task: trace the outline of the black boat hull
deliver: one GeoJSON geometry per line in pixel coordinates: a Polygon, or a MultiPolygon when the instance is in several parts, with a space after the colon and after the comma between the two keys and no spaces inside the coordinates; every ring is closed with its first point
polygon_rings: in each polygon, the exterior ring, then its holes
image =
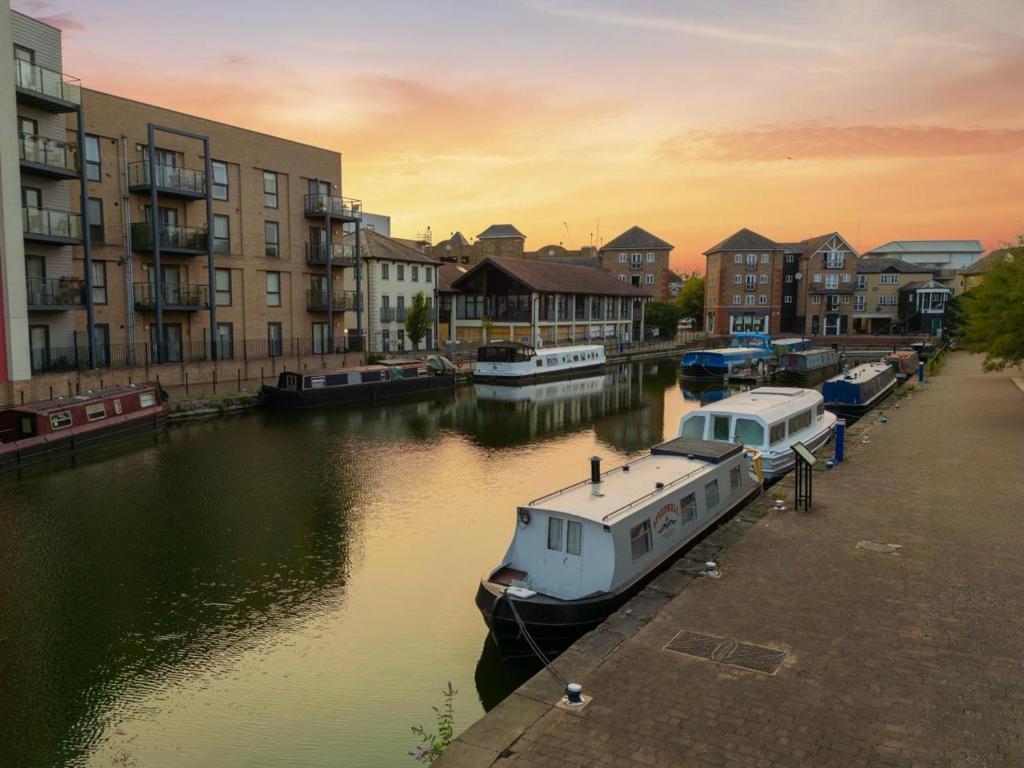
{"type": "Polygon", "coordinates": [[[385,399],[424,392],[453,389],[455,384],[455,374],[445,374],[378,382],[371,382],[335,387],[297,391],[282,389],[276,386],[264,385],[261,390],[261,395],[269,406],[284,408],[306,408],[333,405],[372,403],[385,399]]]}

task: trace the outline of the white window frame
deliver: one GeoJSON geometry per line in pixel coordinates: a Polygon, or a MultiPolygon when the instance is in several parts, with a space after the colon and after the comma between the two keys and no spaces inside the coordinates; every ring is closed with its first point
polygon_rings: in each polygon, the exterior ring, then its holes
{"type": "Polygon", "coordinates": [[[734,295],[733,296],[733,305],[734,305],[738,306],[742,304],[742,296],[738,294],[734,295]]]}
{"type": "Polygon", "coordinates": [[[653,252],[648,252],[647,255],[647,262],[650,263],[654,263],[656,260],[656,254],[653,252]]]}
{"type": "Polygon", "coordinates": [[[742,285],[743,283],[743,275],[739,274],[735,274],[737,275],[734,275],[734,284],[738,285],[742,285]]]}
{"type": "Polygon", "coordinates": [[[769,262],[769,254],[764,252],[761,256],[760,263],[763,264],[768,264],[769,262]]]}
{"type": "Polygon", "coordinates": [[[768,302],[768,296],[765,294],[761,294],[758,298],[758,303],[761,305],[766,305],[768,302]]]}
{"type": "Polygon", "coordinates": [[[755,297],[754,294],[749,294],[745,296],[745,300],[744,304],[747,306],[753,306],[755,302],[754,301],[755,297]]]}
{"type": "Polygon", "coordinates": [[[812,303],[815,304],[821,304],[821,295],[819,294],[814,294],[812,297],[812,303]]]}
{"type": "Polygon", "coordinates": [[[784,297],[784,303],[787,304],[792,304],[793,302],[793,297],[790,295],[788,295],[784,297]]]}
{"type": "Polygon", "coordinates": [[[627,253],[623,252],[619,252],[619,264],[623,264],[627,263],[627,253]]]}
{"type": "Polygon", "coordinates": [[[645,276],[645,280],[646,284],[651,285],[655,284],[654,283],[654,277],[656,277],[652,274],[648,274],[646,275],[645,276]]]}
{"type": "Polygon", "coordinates": [[[738,253],[737,253],[735,254],[734,255],[734,263],[737,264],[742,264],[743,262],[743,258],[742,254],[738,253]]]}
{"type": "Polygon", "coordinates": [[[759,276],[759,283],[762,285],[767,285],[768,283],[768,275],[763,273],[759,276]]]}

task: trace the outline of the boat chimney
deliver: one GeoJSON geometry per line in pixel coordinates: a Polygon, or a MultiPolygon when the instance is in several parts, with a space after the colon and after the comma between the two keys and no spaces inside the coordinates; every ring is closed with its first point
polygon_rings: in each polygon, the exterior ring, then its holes
{"type": "Polygon", "coordinates": [[[601,481],[601,474],[600,467],[601,459],[597,456],[593,456],[590,461],[591,463],[591,485],[599,485],[601,481]]]}

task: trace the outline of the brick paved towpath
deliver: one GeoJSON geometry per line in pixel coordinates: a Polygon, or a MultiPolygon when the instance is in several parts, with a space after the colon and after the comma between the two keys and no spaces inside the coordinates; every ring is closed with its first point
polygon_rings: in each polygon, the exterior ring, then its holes
{"type": "Polygon", "coordinates": [[[438,766],[602,766],[1023,766],[1024,754],[1024,395],[1006,374],[982,374],[979,358],[958,352],[950,356],[941,374],[887,411],[887,425],[876,415],[851,430],[849,459],[839,469],[816,475],[813,512],[770,512],[771,492],[700,545],[689,560],[681,560],[623,611],[568,651],[557,663],[594,698],[580,713],[552,707],[560,690],[543,671],[460,736],[438,766]],[[787,651],[779,671],[769,675],[664,649],[683,629],[787,651]],[[692,577],[693,561],[717,555],[723,575],[719,580],[692,577]],[[880,554],[856,546],[863,541],[901,545],[896,554],[880,554]]]}

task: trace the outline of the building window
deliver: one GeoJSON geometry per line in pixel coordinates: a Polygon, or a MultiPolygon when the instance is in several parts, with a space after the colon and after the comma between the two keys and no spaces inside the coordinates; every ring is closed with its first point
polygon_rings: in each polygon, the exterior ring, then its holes
{"type": "Polygon", "coordinates": [[[93,260],[92,263],[92,298],[93,304],[105,305],[108,301],[107,296],[106,262],[93,260]]]}
{"type": "Polygon", "coordinates": [[[863,290],[866,286],[866,275],[858,275],[857,277],[856,286],[857,290],[863,290]]]}
{"type": "Polygon", "coordinates": [[[102,181],[101,152],[99,137],[94,135],[86,135],[85,136],[85,165],[86,177],[88,181],[102,181]]]}
{"type": "Polygon", "coordinates": [[[30,64],[35,64],[35,52],[34,50],[18,44],[14,44],[14,60],[19,61],[26,62],[30,64]]]}
{"type": "Polygon", "coordinates": [[[625,283],[626,281],[627,276],[624,274],[619,274],[618,277],[619,282],[625,283]]]}
{"type": "Polygon", "coordinates": [[[888,281],[889,275],[887,274],[880,274],[879,279],[879,283],[885,285],[883,284],[888,284],[889,280],[888,281]]]}
{"type": "Polygon", "coordinates": [[[419,282],[419,267],[416,265],[412,265],[410,269],[411,269],[411,282],[419,282]]]}
{"type": "Polygon", "coordinates": [[[768,264],[769,262],[769,254],[765,253],[761,255],[761,263],[764,264],[768,264]]]}
{"type": "Polygon", "coordinates": [[[627,253],[623,252],[619,252],[619,263],[623,264],[627,262],[628,257],[627,253]]]}
{"type": "Polygon", "coordinates": [[[851,273],[847,273],[845,272],[843,273],[842,274],[842,282],[845,283],[850,283],[852,278],[851,277],[851,273]]]}
{"type": "Polygon", "coordinates": [[[398,281],[404,281],[405,278],[404,273],[404,264],[396,264],[396,277],[398,281]]]}
{"type": "Polygon", "coordinates": [[[645,280],[646,284],[651,285],[655,284],[654,283],[654,275],[652,274],[649,274],[645,275],[645,280]]]}
{"type": "Polygon", "coordinates": [[[425,283],[433,283],[433,268],[429,266],[424,268],[425,274],[425,283]]]}
{"type": "Polygon", "coordinates": [[[844,294],[841,299],[841,303],[846,304],[850,303],[849,302],[849,294],[844,294]]]}
{"type": "Polygon", "coordinates": [[[753,294],[749,294],[745,296],[745,304],[748,305],[753,305],[754,303],[755,297],[753,294]]]}
{"type": "Polygon", "coordinates": [[[826,256],[826,268],[832,269],[837,268],[843,268],[844,256],[843,252],[837,251],[830,251],[826,256]]]}
{"type": "Polygon", "coordinates": [[[813,278],[813,282],[816,283],[821,283],[822,281],[822,275],[819,273],[814,273],[813,278]]]}
{"type": "Polygon", "coordinates": [[[865,297],[862,295],[856,295],[854,303],[854,311],[864,311],[865,307],[865,297]]]}
{"type": "Polygon", "coordinates": [[[759,282],[763,285],[767,285],[768,281],[768,275],[766,274],[761,274],[759,277],[759,282]]]}
{"type": "Polygon", "coordinates": [[[793,283],[793,275],[786,275],[785,277],[785,281],[788,285],[788,283],[793,283]]]}
{"type": "Polygon", "coordinates": [[[275,221],[265,221],[265,256],[268,258],[274,258],[276,259],[280,257],[280,246],[279,223],[275,221]]]}
{"type": "Polygon", "coordinates": [[[787,254],[786,257],[786,263],[793,263],[794,261],[794,254],[787,254]]]}
{"type": "Polygon", "coordinates": [[[105,239],[104,212],[101,198],[94,198],[90,197],[88,200],[88,214],[89,236],[91,243],[103,243],[105,239]]]}
{"type": "Polygon", "coordinates": [[[230,269],[215,269],[215,296],[216,306],[231,306],[232,301],[231,292],[231,273],[230,269]]]}
{"type": "Polygon", "coordinates": [[[651,548],[651,530],[649,521],[646,520],[638,525],[631,528],[630,534],[632,559],[635,561],[649,552],[651,548]]]}
{"type": "Polygon", "coordinates": [[[768,303],[768,296],[764,294],[763,294],[758,297],[758,303],[762,305],[764,305],[768,303]]]}
{"type": "Polygon", "coordinates": [[[743,277],[741,274],[737,274],[735,275],[734,276],[734,284],[739,285],[743,284],[743,277]]]}
{"type": "Polygon", "coordinates": [[[901,277],[897,274],[892,274],[890,280],[891,284],[896,285],[898,285],[900,281],[899,277],[901,277]]]}
{"type": "Polygon", "coordinates": [[[705,485],[705,494],[706,510],[710,511],[719,505],[719,494],[718,481],[716,479],[705,485]]]}
{"type": "Polygon", "coordinates": [[[398,328],[396,336],[398,343],[399,349],[404,350],[405,334],[404,328],[398,328]]]}
{"type": "Polygon", "coordinates": [[[747,290],[753,290],[756,288],[757,280],[757,276],[752,274],[746,275],[745,284],[747,290]]]}
{"type": "Polygon", "coordinates": [[[732,303],[735,305],[739,305],[742,303],[742,299],[740,295],[733,295],[733,299],[732,303]]]}
{"type": "Polygon", "coordinates": [[[784,303],[788,304],[792,304],[793,302],[793,297],[790,295],[788,295],[784,297],[784,303]]]}
{"type": "Polygon", "coordinates": [[[816,304],[820,304],[821,302],[821,295],[819,294],[814,294],[812,298],[812,303],[816,304]]]}
{"type": "Polygon", "coordinates": [[[268,208],[278,209],[278,176],[275,172],[263,171],[263,178],[264,206],[268,208]]]}
{"type": "Polygon", "coordinates": [[[212,174],[211,195],[213,199],[225,201],[229,199],[229,181],[227,164],[222,161],[211,161],[212,174]]]}
{"type": "Polygon", "coordinates": [[[215,214],[213,217],[213,249],[215,253],[222,254],[230,254],[230,220],[227,215],[219,215],[215,214]]]}
{"type": "Polygon", "coordinates": [[[280,307],[282,302],[281,299],[281,276],[279,272],[266,272],[266,283],[267,307],[280,307]]]}
{"type": "Polygon", "coordinates": [[[277,357],[282,355],[282,337],[282,324],[279,322],[268,322],[267,327],[268,357],[277,357]]]}
{"type": "Polygon", "coordinates": [[[746,263],[749,268],[756,267],[757,263],[757,254],[747,254],[746,259],[746,263]]]}
{"type": "Polygon", "coordinates": [[[654,263],[656,259],[656,255],[652,252],[648,252],[647,255],[647,262],[650,263],[654,263]]]}
{"type": "Polygon", "coordinates": [[[835,273],[826,273],[825,285],[826,289],[834,289],[838,288],[839,284],[839,275],[835,273]]]}
{"type": "Polygon", "coordinates": [[[381,274],[381,280],[389,280],[389,264],[386,262],[382,262],[380,266],[381,274]]]}
{"type": "Polygon", "coordinates": [[[217,323],[216,329],[217,337],[217,353],[218,359],[225,360],[233,359],[233,324],[230,322],[223,323],[217,323]]]}

